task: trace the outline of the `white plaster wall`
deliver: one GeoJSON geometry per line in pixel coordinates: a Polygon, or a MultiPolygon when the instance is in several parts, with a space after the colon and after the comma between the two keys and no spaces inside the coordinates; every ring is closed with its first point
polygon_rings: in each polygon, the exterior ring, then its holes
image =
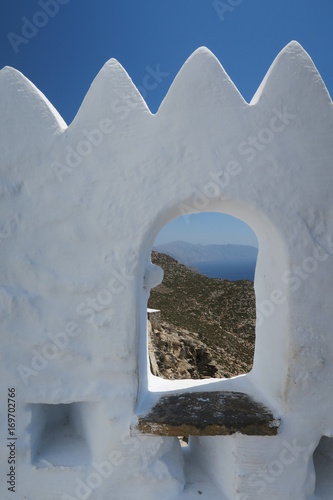
{"type": "MultiPolygon", "coordinates": [[[[187,476],[184,476],[183,458],[176,439],[130,436],[137,412],[149,407],[163,390],[242,390],[270,406],[283,421],[278,437],[200,438],[186,451],[185,472],[200,461],[210,465],[203,487],[217,489],[206,498],[299,499],[311,496],[315,485],[311,458],[322,434],[332,435],[332,283],[333,217],[331,215],[333,132],[332,102],[310,58],[295,41],[278,55],[253,100],[248,105],[208,49],[198,49],[183,66],[156,115],[152,115],[123,68],[112,59],[99,72],[73,122],[68,128],[45,97],[17,71],[5,67],[0,73],[1,194],[0,322],[1,321],[2,348],[0,364],[2,401],[6,401],[7,387],[17,387],[19,498],[38,500],[78,498],[84,489],[75,491],[96,474],[96,463],[110,462],[113,468],[98,487],[90,488],[89,499],[192,498],[187,476]],[[260,246],[255,281],[257,305],[270,313],[257,325],[254,367],[250,374],[229,380],[164,382],[149,376],[146,363],[146,303],[150,287],[162,278],[157,270],[148,264],[154,238],[165,224],[185,211],[224,211],[245,220],[256,232],[260,246]],[[84,403],[85,411],[81,419],[92,455],[92,464],[39,470],[30,463],[33,436],[38,436],[40,422],[32,419],[31,404],[84,403]],[[277,460],[286,443],[295,441],[302,450],[271,482],[266,479],[264,492],[249,483],[253,474],[277,460]],[[226,447],[235,458],[229,468],[222,465],[226,447]]],[[[6,405],[1,405],[1,436],[7,437],[6,405]]],[[[7,449],[2,444],[0,470],[7,471],[7,449]]],[[[12,498],[4,483],[0,486],[1,498],[12,498]]]]}

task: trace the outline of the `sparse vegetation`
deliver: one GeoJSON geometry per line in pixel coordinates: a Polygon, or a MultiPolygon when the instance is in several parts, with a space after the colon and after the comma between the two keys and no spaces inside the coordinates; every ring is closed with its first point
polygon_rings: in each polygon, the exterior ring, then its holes
{"type": "MultiPolygon", "coordinates": [[[[247,373],[252,367],[254,351],[255,329],[255,296],[253,283],[249,281],[241,281],[233,282],[226,280],[208,278],[180,264],[170,256],[152,251],[152,262],[163,268],[164,272],[164,282],[150,292],[149,307],[161,310],[161,325],[153,325],[152,332],[152,344],[155,350],[155,355],[158,365],[164,369],[161,374],[170,378],[197,378],[188,368],[181,373],[175,373],[175,369],[165,365],[168,359],[179,359],[179,353],[186,354],[186,334],[194,341],[196,337],[200,342],[200,350],[203,344],[207,346],[209,364],[219,367],[214,374],[215,368],[210,371],[209,376],[221,377],[247,373]],[[184,329],[175,344],[167,341],[166,332],[179,334],[179,329],[184,329]],[[170,353],[171,346],[177,344],[178,354],[170,353]],[[164,356],[167,350],[172,356],[164,356]]],[[[207,376],[207,367],[199,374],[200,378],[207,376]]],[[[193,363],[194,356],[192,348],[192,359],[187,359],[187,363],[193,363]]],[[[196,373],[201,370],[197,366],[191,371],[196,373]]]]}

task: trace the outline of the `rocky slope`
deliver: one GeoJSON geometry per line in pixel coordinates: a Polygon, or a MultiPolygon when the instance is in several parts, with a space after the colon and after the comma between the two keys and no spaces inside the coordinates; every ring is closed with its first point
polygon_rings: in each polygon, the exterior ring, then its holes
{"type": "Polygon", "coordinates": [[[149,307],[161,310],[161,320],[149,323],[150,353],[151,367],[154,374],[167,378],[189,378],[228,377],[248,372],[252,366],[254,352],[255,326],[255,297],[253,283],[248,281],[231,282],[226,280],[208,278],[180,264],[170,256],[152,251],[152,262],[164,269],[164,281],[152,291],[148,304],[149,307]]]}

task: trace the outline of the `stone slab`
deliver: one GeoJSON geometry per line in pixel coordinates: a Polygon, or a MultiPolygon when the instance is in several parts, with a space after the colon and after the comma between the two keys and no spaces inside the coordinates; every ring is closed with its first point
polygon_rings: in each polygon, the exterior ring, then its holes
{"type": "Polygon", "coordinates": [[[139,421],[137,427],[139,432],[163,436],[193,435],[198,436],[229,435],[239,432],[248,435],[277,435],[280,423],[279,419],[275,418],[272,412],[262,404],[254,400],[246,394],[239,392],[196,392],[192,393],[183,393],[176,395],[163,396],[147,415],[139,416],[139,421]]]}

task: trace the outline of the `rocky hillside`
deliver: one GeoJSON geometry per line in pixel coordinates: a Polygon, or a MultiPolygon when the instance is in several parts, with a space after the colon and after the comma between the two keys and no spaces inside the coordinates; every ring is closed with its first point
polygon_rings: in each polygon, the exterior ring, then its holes
{"type": "Polygon", "coordinates": [[[148,305],[149,307],[161,310],[161,321],[149,323],[151,368],[154,374],[167,378],[189,378],[228,377],[248,372],[252,366],[254,352],[255,298],[253,283],[249,281],[232,282],[225,280],[208,278],[180,264],[170,256],[161,253],[153,252],[151,261],[164,269],[164,278],[162,283],[152,290],[148,305]]]}

